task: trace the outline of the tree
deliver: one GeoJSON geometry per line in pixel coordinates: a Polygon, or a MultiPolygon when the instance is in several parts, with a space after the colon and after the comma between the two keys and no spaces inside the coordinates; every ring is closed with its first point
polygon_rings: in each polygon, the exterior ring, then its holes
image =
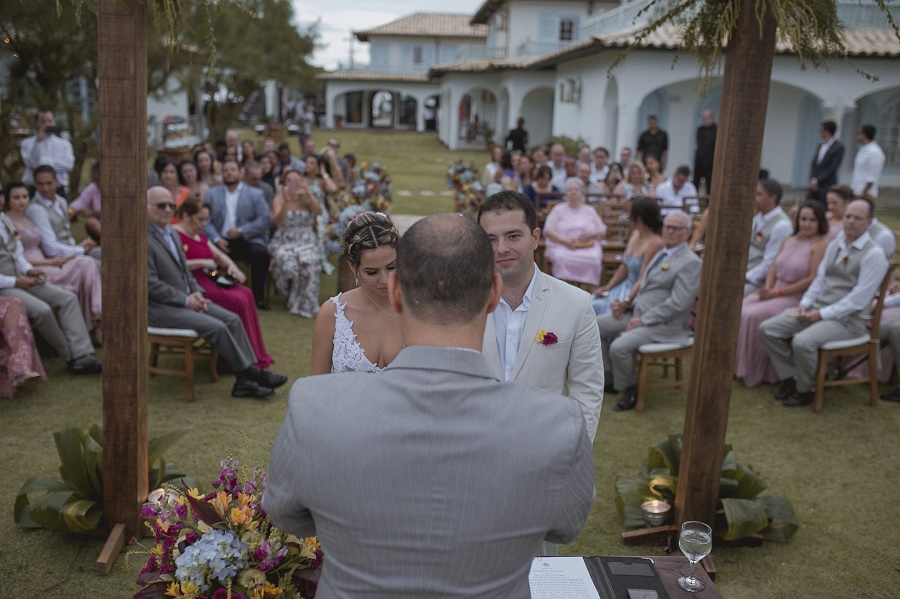
{"type": "MultiPolygon", "coordinates": [[[[725,56],[722,96],[711,196],[723,200],[711,202],[705,257],[701,280],[698,324],[695,335],[694,356],[688,393],[679,484],[676,496],[676,520],[714,521],[718,493],[729,402],[747,258],[746,241],[750,235],[755,185],[759,167],[772,66],[777,39],[789,41],[803,66],[808,62],[818,67],[827,58],[845,54],[834,0],[677,0],[665,6],[663,14],[638,34],[635,46],[664,23],[673,22],[682,29],[681,49],[696,54],[700,61],[702,82],[719,63],[724,48],[725,56]]],[[[900,30],[882,0],[875,0],[899,38],[900,30]]],[[[648,11],[664,4],[665,0],[654,0],[643,10],[648,11]]]]}

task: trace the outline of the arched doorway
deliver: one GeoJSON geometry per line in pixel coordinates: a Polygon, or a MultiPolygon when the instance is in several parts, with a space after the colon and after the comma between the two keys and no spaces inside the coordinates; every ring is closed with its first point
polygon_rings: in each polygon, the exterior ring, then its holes
{"type": "Polygon", "coordinates": [[[387,90],[377,90],[371,94],[369,105],[370,125],[374,128],[391,128],[394,126],[395,114],[395,98],[393,93],[387,90]]]}
{"type": "Polygon", "coordinates": [[[552,136],[554,97],[554,90],[549,87],[542,87],[531,90],[523,99],[520,114],[525,120],[525,128],[529,133],[529,142],[533,145],[542,144],[552,136]]]}
{"type": "Polygon", "coordinates": [[[418,103],[415,97],[408,95],[402,95],[399,103],[397,124],[398,128],[405,129],[415,129],[417,116],[418,103]]]}
{"type": "Polygon", "coordinates": [[[475,89],[463,95],[458,105],[459,131],[459,140],[461,145],[483,146],[486,142],[493,141],[497,124],[497,99],[492,91],[485,89],[475,89]]]}

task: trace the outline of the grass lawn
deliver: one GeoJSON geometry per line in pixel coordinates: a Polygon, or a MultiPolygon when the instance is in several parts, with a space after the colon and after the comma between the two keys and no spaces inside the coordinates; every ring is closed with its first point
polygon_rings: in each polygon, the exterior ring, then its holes
{"type": "MultiPolygon", "coordinates": [[[[770,491],[790,498],[802,527],[788,544],[769,543],[760,548],[714,548],[712,554],[718,569],[717,587],[728,599],[846,597],[891,598],[900,586],[900,525],[890,497],[898,481],[896,445],[900,431],[900,405],[883,403],[870,409],[865,385],[827,390],[824,411],[814,415],[810,409],[786,409],[772,399],[770,386],[749,390],[736,383],[722,392],[722,401],[730,401],[728,436],[740,460],[750,464],[769,480],[770,491]]],[[[88,427],[101,419],[100,378],[67,376],[63,360],[51,357],[44,361],[50,380],[36,390],[19,392],[12,401],[0,401],[2,480],[0,507],[6,510],[0,526],[0,597],[83,598],[128,598],[139,589],[133,582],[146,556],[120,557],[109,577],[97,577],[94,564],[104,539],[17,529],[12,520],[12,505],[18,489],[30,476],[55,474],[59,465],[51,433],[66,426],[88,427]]],[[[184,403],[184,382],[174,377],[154,377],[149,383],[149,427],[152,436],[190,423],[194,430],[167,453],[168,460],[206,484],[217,478],[219,462],[230,453],[249,466],[267,464],[270,446],[286,409],[287,387],[265,402],[230,397],[231,376],[210,384],[201,364],[197,371],[194,404],[184,403]]],[[[585,529],[574,544],[561,548],[565,554],[606,555],[661,554],[661,549],[624,547],[619,539],[622,528],[614,506],[614,479],[619,472],[639,470],[650,446],[683,427],[685,391],[651,390],[645,413],[611,411],[617,396],[605,400],[596,443],[597,498],[585,529]]],[[[431,134],[338,132],[343,152],[353,151],[359,160],[380,159],[392,175],[395,193],[394,214],[425,214],[452,209],[452,197],[444,196],[446,166],[458,159],[484,164],[487,152],[448,152],[431,134]]],[[[273,311],[259,314],[268,349],[276,359],[275,368],[295,378],[307,375],[312,322],[288,315],[283,298],[273,297],[273,311]]],[[[335,292],[335,277],[323,277],[322,301],[335,292]]],[[[892,227],[900,226],[897,211],[878,215],[892,227]]],[[[320,145],[327,139],[321,133],[315,138],[320,145]]]]}

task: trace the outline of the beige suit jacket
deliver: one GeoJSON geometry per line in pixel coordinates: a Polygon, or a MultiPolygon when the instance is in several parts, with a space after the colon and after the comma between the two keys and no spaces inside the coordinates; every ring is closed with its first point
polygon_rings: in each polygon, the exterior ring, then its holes
{"type": "MultiPolygon", "coordinates": [[[[516,361],[512,368],[510,380],[524,382],[532,387],[566,395],[578,402],[584,417],[586,429],[592,442],[596,434],[603,397],[604,379],[599,332],[588,293],[538,270],[516,361]],[[555,333],[558,343],[546,346],[534,341],[539,330],[555,333]]],[[[483,351],[494,374],[499,380],[504,380],[494,326],[493,314],[489,314],[485,330],[483,351]]]]}

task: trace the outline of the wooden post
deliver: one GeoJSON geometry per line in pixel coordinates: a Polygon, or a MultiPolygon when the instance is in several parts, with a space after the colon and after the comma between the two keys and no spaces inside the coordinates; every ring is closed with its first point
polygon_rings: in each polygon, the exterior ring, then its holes
{"type": "Polygon", "coordinates": [[[713,175],[710,210],[702,271],[693,363],[688,395],[675,511],[676,523],[696,519],[713,525],[719,491],[721,470],[747,259],[756,184],[758,176],[776,35],[776,26],[770,10],[766,11],[761,28],[755,12],[758,1],[740,2],[741,11],[727,48],[713,175]]]}
{"type": "MultiPolygon", "coordinates": [[[[104,317],[103,372],[104,516],[110,530],[123,523],[127,537],[138,536],[141,530],[140,508],[147,495],[148,455],[147,406],[147,329],[146,162],[146,3],[142,0],[125,4],[114,0],[100,0],[98,8],[98,27],[101,190],[103,201],[103,258],[102,265],[104,317]]],[[[104,560],[115,560],[115,555],[104,552],[104,560]]]]}

